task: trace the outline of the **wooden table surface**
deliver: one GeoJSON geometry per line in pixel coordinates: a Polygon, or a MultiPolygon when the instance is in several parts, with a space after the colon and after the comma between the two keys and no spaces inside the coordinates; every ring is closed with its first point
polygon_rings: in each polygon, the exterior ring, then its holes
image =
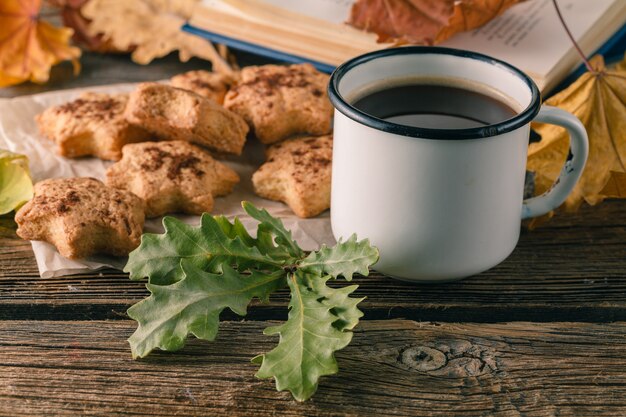
{"type": "MultiPolygon", "coordinates": [[[[269,322],[286,318],[287,293],[281,292],[265,305],[253,304],[245,321],[225,312],[217,341],[210,343],[193,339],[179,353],[156,353],[143,360],[132,360],[126,340],[136,326],[125,314],[127,308],[148,294],[143,283],[130,281],[125,274],[113,270],[51,279],[40,279],[30,244],[15,238],[0,238],[0,416],[63,415],[90,415],[325,416],[487,416],[626,415],[626,201],[609,201],[595,208],[585,207],[578,214],[557,216],[550,224],[531,232],[523,230],[518,247],[509,259],[492,270],[457,283],[441,285],[410,285],[378,275],[354,279],[360,286],[355,296],[368,296],[361,306],[366,315],[355,331],[353,342],[337,354],[340,374],[322,379],[317,394],[307,403],[296,403],[287,392],[276,392],[272,381],[254,379],[256,367],[249,358],[270,349],[277,340],[260,334],[269,322]]],[[[144,68],[131,63],[126,56],[105,56],[85,54],[81,76],[73,79],[69,65],[55,68],[51,84],[44,86],[29,85],[0,90],[0,96],[9,97],[55,89],[118,82],[161,79],[186,70],[205,67],[203,62],[178,63],[172,56],[144,68]]],[[[262,62],[257,58],[243,55],[243,62],[262,62]]]]}

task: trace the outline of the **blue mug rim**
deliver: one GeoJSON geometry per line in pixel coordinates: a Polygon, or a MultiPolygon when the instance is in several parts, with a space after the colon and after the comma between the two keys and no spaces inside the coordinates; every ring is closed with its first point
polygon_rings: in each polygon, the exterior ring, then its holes
{"type": "Polygon", "coordinates": [[[541,105],[541,97],[538,87],[530,77],[514,66],[501,60],[482,54],[471,51],[442,47],[416,46],[405,46],[378,50],[358,56],[345,62],[336,68],[331,75],[328,87],[328,94],[331,102],[336,109],[349,118],[363,125],[382,131],[404,136],[427,139],[448,140],[477,139],[494,136],[513,131],[531,122],[539,112],[541,105]],[[344,99],[339,92],[339,84],[344,75],[353,68],[370,61],[380,58],[398,55],[412,55],[415,54],[432,54],[449,55],[477,60],[489,63],[507,71],[523,81],[531,91],[531,100],[529,105],[513,117],[500,122],[480,127],[461,129],[441,129],[423,128],[399,124],[380,119],[361,111],[353,106],[344,99]]]}

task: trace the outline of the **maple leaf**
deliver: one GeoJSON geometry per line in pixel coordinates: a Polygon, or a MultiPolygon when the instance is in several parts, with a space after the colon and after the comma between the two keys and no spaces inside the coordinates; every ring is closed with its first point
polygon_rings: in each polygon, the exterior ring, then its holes
{"type": "Polygon", "coordinates": [[[0,5],[0,88],[30,80],[37,83],[44,83],[48,81],[51,67],[62,61],[69,60],[73,61],[75,73],[79,71],[80,67],[77,60],[81,54],[80,49],[68,45],[74,30],[67,28],[58,28],[40,19],[41,0],[1,0],[0,5]]]}
{"type": "Polygon", "coordinates": [[[33,197],[33,186],[30,174],[28,159],[25,155],[16,154],[6,151],[0,149],[0,215],[3,215],[19,208],[33,197]]]}
{"type": "Polygon", "coordinates": [[[352,8],[348,24],[358,28],[373,32],[378,35],[378,42],[394,42],[398,44],[433,44],[442,42],[459,32],[471,30],[480,27],[502,13],[511,6],[524,0],[377,0],[357,0],[352,8]]]}
{"type": "Polygon", "coordinates": [[[101,36],[104,42],[109,42],[116,49],[122,51],[132,50],[132,60],[140,64],[147,64],[156,58],[162,57],[178,49],[181,62],[185,62],[194,56],[211,61],[215,71],[233,75],[233,70],[215,49],[211,43],[197,36],[182,32],[181,27],[191,16],[195,8],[199,6],[199,0],[137,0],[133,1],[123,0],[90,0],[81,7],[81,15],[90,21],[86,32],[93,37],[101,36]]]}
{"type": "MultiPolygon", "coordinates": [[[[602,56],[596,56],[589,61],[594,71],[585,73],[569,87],[547,100],[546,104],[559,107],[577,116],[586,128],[589,139],[589,154],[586,166],[579,181],[561,208],[566,211],[576,211],[584,200],[591,205],[599,203],[606,197],[626,198],[626,59],[614,70],[606,69],[602,56]]],[[[533,128],[542,136],[542,140],[529,146],[528,170],[535,172],[536,194],[540,194],[548,190],[558,177],[563,164],[569,153],[569,136],[566,130],[558,126],[546,124],[534,124],[533,128]]]]}

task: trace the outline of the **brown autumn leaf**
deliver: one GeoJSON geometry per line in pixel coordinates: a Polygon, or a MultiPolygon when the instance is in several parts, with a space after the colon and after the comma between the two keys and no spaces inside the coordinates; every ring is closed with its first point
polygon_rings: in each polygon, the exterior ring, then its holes
{"type": "Polygon", "coordinates": [[[73,32],[70,28],[58,28],[40,19],[41,0],[1,0],[0,5],[0,88],[30,80],[37,83],[44,83],[48,81],[51,67],[61,61],[72,60],[76,74],[80,68],[78,62],[81,52],[78,48],[68,45],[73,32]]]}
{"type": "Polygon", "coordinates": [[[89,0],[81,9],[82,15],[90,21],[87,31],[91,36],[101,35],[104,41],[108,41],[118,50],[132,50],[132,60],[140,64],[149,64],[154,58],[162,57],[178,49],[181,61],[185,62],[194,56],[211,61],[215,71],[232,74],[232,70],[226,61],[220,56],[211,43],[199,37],[183,32],[180,28],[192,14],[194,9],[200,5],[199,0],[89,0]]]}
{"type": "Polygon", "coordinates": [[[376,33],[378,37],[378,42],[394,42],[398,44],[423,44],[430,45],[442,42],[459,32],[471,30],[480,27],[499,15],[511,6],[525,0],[357,0],[352,7],[348,23],[355,27],[376,33]]]}
{"type": "Polygon", "coordinates": [[[110,41],[104,40],[102,33],[92,37],[89,31],[90,20],[86,18],[82,15],[81,8],[88,0],[48,0],[48,3],[59,8],[63,23],[67,27],[74,29],[73,40],[82,47],[94,52],[105,53],[126,53],[131,50],[118,50],[112,45],[110,41]]]}
{"type": "Polygon", "coordinates": [[[481,27],[505,11],[512,6],[524,0],[464,0],[455,3],[454,13],[449,20],[448,25],[442,28],[435,38],[435,43],[440,43],[451,37],[458,32],[469,31],[481,27]]]}
{"type": "MultiPolygon", "coordinates": [[[[606,69],[602,56],[595,56],[590,62],[595,71],[585,73],[569,87],[546,101],[546,104],[558,107],[576,115],[584,125],[589,137],[589,156],[582,176],[574,189],[561,208],[565,211],[576,211],[583,201],[591,205],[599,204],[604,198],[611,197],[626,198],[626,59],[614,70],[606,69]]],[[[558,176],[565,160],[569,153],[569,137],[565,129],[554,125],[544,124],[537,124],[532,126],[542,137],[541,141],[531,144],[529,148],[528,170],[536,172],[536,194],[541,194],[550,188],[558,176]]]]}

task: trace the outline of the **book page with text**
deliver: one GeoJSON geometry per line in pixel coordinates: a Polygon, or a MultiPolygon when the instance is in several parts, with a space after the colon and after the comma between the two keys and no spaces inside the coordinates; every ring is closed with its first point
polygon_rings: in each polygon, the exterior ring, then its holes
{"type": "MultiPolygon", "coordinates": [[[[222,19],[229,24],[207,20],[204,28],[220,27],[233,37],[271,47],[296,55],[336,65],[356,55],[391,45],[376,43],[376,36],[343,24],[347,19],[354,0],[202,0],[203,5],[234,17],[236,19],[222,19]],[[236,24],[237,17],[253,23],[248,26],[236,24]]],[[[541,89],[547,89],[581,63],[559,20],[551,0],[528,0],[514,6],[482,27],[472,31],[459,33],[441,44],[442,46],[475,51],[506,61],[528,73],[539,85],[541,89]]],[[[559,4],[567,24],[585,52],[589,54],[607,40],[613,32],[626,22],[626,0],[559,0],[559,4]]]]}
{"type": "Polygon", "coordinates": [[[354,0],[263,0],[264,2],[301,14],[338,24],[343,23],[347,20],[354,0]]]}
{"type": "MultiPolygon", "coordinates": [[[[444,46],[475,51],[496,57],[521,68],[530,73],[542,76],[546,76],[573,46],[559,20],[551,0],[531,0],[515,6],[508,10],[504,14],[476,30],[458,34],[441,45],[444,46]]],[[[616,2],[626,2],[622,0],[560,0],[559,5],[563,15],[574,37],[579,40],[600,18],[616,2]]]]}
{"type": "MultiPolygon", "coordinates": [[[[296,13],[322,20],[330,23],[341,24],[347,20],[354,0],[262,0],[262,2],[277,7],[296,13]]],[[[235,7],[228,4],[227,0],[202,0],[202,4],[208,8],[216,9],[228,13],[247,17],[249,19],[254,19],[254,16],[247,16],[235,7]]]]}

